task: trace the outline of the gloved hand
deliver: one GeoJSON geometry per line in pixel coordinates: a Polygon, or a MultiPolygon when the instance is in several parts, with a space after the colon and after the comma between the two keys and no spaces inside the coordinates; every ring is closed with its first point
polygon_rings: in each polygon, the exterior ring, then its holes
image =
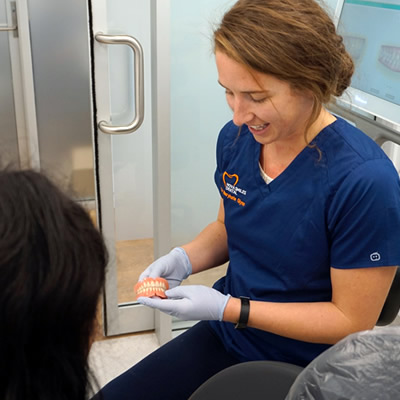
{"type": "Polygon", "coordinates": [[[197,285],[184,286],[176,287],[165,292],[169,299],[165,299],[142,297],[138,297],[138,302],[144,305],[154,308],[183,320],[217,320],[222,321],[224,310],[231,295],[225,295],[214,289],[205,286],[197,285]]]}
{"type": "Polygon", "coordinates": [[[143,271],[139,278],[139,282],[148,277],[154,278],[161,277],[167,280],[170,288],[173,288],[177,286],[192,273],[192,267],[189,259],[184,249],[180,247],[176,247],[170,251],[170,253],[159,258],[143,271]]]}

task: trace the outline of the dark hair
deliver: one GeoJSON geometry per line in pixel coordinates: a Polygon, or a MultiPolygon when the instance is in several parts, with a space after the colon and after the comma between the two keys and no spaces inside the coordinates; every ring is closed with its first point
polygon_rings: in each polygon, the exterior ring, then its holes
{"type": "Polygon", "coordinates": [[[102,237],[83,208],[62,192],[45,175],[32,171],[11,171],[3,170],[0,175],[0,398],[7,400],[85,399],[88,387],[88,372],[87,361],[99,297],[104,284],[107,253],[102,237]]]}
{"type": "Polygon", "coordinates": [[[220,24],[214,32],[214,50],[223,52],[231,58],[252,70],[271,75],[290,84],[293,89],[310,92],[314,99],[314,104],[308,127],[314,122],[320,112],[322,104],[330,102],[335,96],[340,96],[349,85],[354,71],[354,64],[344,46],[342,37],[336,33],[334,24],[329,16],[315,0],[238,0],[224,16],[220,24]]]}

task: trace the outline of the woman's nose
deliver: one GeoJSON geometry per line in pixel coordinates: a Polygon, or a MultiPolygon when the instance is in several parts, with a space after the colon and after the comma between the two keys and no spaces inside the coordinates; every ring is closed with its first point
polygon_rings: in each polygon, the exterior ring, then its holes
{"type": "Polygon", "coordinates": [[[248,106],[241,101],[235,99],[232,106],[233,114],[233,121],[235,125],[240,126],[247,123],[248,122],[252,119],[253,115],[250,110],[248,106]]]}

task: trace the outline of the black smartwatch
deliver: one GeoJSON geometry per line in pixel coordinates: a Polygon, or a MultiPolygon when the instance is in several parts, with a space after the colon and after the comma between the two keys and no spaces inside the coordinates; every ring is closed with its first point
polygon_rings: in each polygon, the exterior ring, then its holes
{"type": "Polygon", "coordinates": [[[241,303],[241,307],[239,319],[238,323],[235,325],[235,329],[243,329],[247,327],[250,309],[250,298],[242,296],[240,296],[241,303]]]}

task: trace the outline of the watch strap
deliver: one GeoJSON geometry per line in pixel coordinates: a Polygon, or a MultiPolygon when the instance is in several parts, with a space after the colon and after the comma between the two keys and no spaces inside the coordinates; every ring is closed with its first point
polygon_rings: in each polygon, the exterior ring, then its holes
{"type": "Polygon", "coordinates": [[[249,319],[250,305],[250,298],[242,296],[240,296],[241,303],[241,307],[239,319],[238,323],[235,325],[235,329],[243,329],[247,327],[248,319],[249,319]]]}

